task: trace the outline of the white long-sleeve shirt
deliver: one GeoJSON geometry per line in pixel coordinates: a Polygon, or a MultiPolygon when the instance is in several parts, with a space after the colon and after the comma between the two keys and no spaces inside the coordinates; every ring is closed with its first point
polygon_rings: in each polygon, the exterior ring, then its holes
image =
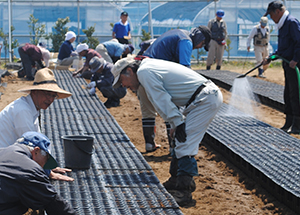
{"type": "Polygon", "coordinates": [[[5,107],[0,113],[0,148],[6,147],[15,143],[16,140],[22,136],[22,134],[28,131],[33,131],[40,132],[39,122],[38,120],[39,112],[36,108],[30,95],[24,97],[24,96],[14,101],[5,107]]]}
{"type": "Polygon", "coordinates": [[[143,60],[137,72],[138,79],[140,83],[145,89],[147,95],[150,101],[156,110],[159,114],[164,120],[169,122],[173,128],[183,123],[185,119],[178,109],[177,106],[182,106],[186,105],[188,101],[194,93],[198,87],[208,80],[191,69],[177,63],[161,60],[148,58],[143,60]]]}

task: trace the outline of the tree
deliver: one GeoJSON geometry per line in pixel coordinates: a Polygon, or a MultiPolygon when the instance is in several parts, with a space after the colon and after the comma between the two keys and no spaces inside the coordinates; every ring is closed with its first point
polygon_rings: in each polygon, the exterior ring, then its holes
{"type": "Polygon", "coordinates": [[[37,21],[40,21],[34,17],[32,13],[29,17],[29,21],[26,23],[28,23],[30,38],[30,42],[33,44],[38,44],[40,38],[45,36],[45,29],[46,25],[45,24],[41,24],[37,21]]]}
{"type": "Polygon", "coordinates": [[[51,39],[53,47],[52,46],[52,51],[57,52],[58,52],[61,45],[64,42],[65,38],[65,34],[68,32],[69,28],[64,26],[66,25],[66,24],[70,22],[69,16],[65,18],[58,18],[56,22],[55,21],[54,31],[55,32],[51,33],[47,36],[46,35],[46,39],[51,39]]]}
{"type": "Polygon", "coordinates": [[[225,50],[227,51],[228,55],[228,60],[229,62],[230,54],[230,50],[233,48],[230,46],[231,42],[231,41],[228,37],[226,40],[226,45],[225,50]]]}
{"type": "Polygon", "coordinates": [[[150,32],[146,32],[143,28],[142,31],[142,36],[141,40],[144,41],[151,39],[151,33],[150,32]]]}
{"type": "MultiPolygon", "coordinates": [[[[4,39],[3,40],[3,44],[5,52],[5,58],[7,55],[7,53],[9,49],[8,34],[5,34],[3,30],[3,28],[1,28],[0,31],[0,38],[4,39]]],[[[12,58],[13,60],[13,49],[17,48],[19,45],[18,41],[17,39],[13,39],[13,35],[12,37],[12,41],[11,44],[12,54],[11,52],[12,58]]],[[[12,34],[15,29],[12,25],[11,27],[11,32],[12,34]]]]}
{"type": "Polygon", "coordinates": [[[82,32],[86,34],[87,40],[82,41],[82,43],[87,43],[89,47],[89,48],[94,49],[96,48],[99,43],[98,39],[92,36],[92,35],[95,31],[95,25],[93,26],[87,28],[89,29],[85,29],[81,30],[84,31],[82,32]]]}

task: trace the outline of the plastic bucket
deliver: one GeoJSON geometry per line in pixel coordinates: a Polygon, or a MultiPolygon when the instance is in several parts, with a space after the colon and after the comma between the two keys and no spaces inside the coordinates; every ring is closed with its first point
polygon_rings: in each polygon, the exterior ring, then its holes
{"type": "Polygon", "coordinates": [[[94,148],[93,143],[94,137],[90,136],[70,135],[65,135],[61,137],[63,140],[64,151],[65,159],[65,165],[67,168],[82,169],[89,169],[91,164],[91,156],[94,152],[94,148]]]}

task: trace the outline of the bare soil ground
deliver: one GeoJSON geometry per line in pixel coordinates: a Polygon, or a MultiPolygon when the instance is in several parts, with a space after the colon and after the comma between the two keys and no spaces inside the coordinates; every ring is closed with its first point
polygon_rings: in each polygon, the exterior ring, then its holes
{"type": "MultiPolygon", "coordinates": [[[[290,215],[296,214],[278,201],[262,187],[249,178],[239,169],[229,162],[220,154],[214,151],[209,144],[201,144],[198,155],[196,157],[198,164],[199,172],[199,176],[195,178],[197,188],[193,195],[193,199],[197,201],[194,205],[180,208],[185,215],[202,215],[211,214],[215,215],[252,214],[260,214],[269,215],[273,214],[290,215]]],[[[156,122],[157,131],[156,136],[156,142],[162,145],[162,148],[152,153],[145,153],[145,149],[142,128],[141,115],[138,98],[129,90],[127,95],[121,101],[121,106],[109,109],[110,113],[112,114],[136,147],[143,155],[146,160],[150,164],[158,178],[162,183],[169,178],[169,164],[171,159],[169,155],[169,149],[164,121],[158,116],[156,122]]],[[[0,101],[0,110],[14,100],[23,95],[22,93],[18,93],[17,90],[27,85],[31,85],[32,82],[22,80],[15,77],[6,77],[1,80],[8,83],[6,88],[0,87],[0,90],[3,94],[0,101]]],[[[264,105],[260,105],[255,108],[256,118],[273,126],[279,128],[284,124],[285,115],[282,113],[264,105]]],[[[283,71],[280,66],[275,68],[270,68],[265,72],[266,80],[283,85],[284,81],[283,71]]],[[[252,67],[248,67],[224,64],[221,69],[243,73],[247,72],[252,67]]],[[[222,89],[225,103],[228,103],[232,93],[222,89]]],[[[97,94],[103,103],[106,100],[98,90],[97,94]]],[[[197,69],[204,69],[206,66],[201,66],[197,69]]],[[[249,75],[257,74],[256,70],[249,75]]],[[[299,134],[294,136],[299,139],[299,134]]]]}

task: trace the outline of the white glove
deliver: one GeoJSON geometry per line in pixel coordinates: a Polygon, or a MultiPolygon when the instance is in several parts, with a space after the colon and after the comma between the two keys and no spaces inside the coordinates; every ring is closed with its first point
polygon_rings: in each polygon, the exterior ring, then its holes
{"type": "Polygon", "coordinates": [[[89,90],[89,94],[92,96],[95,95],[95,90],[96,92],[95,88],[96,87],[92,88],[89,90]]]}
{"type": "Polygon", "coordinates": [[[96,83],[97,82],[93,81],[89,83],[86,88],[89,89],[95,88],[96,84],[96,83]]]}

